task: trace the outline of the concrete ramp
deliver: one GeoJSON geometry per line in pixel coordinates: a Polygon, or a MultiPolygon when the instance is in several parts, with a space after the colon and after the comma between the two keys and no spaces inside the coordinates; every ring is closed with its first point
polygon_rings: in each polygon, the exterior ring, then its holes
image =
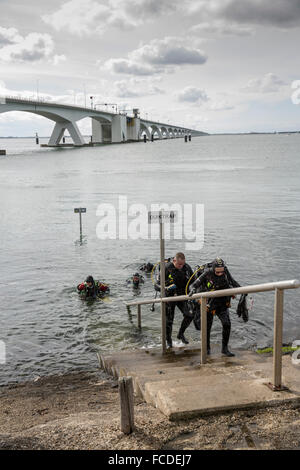
{"type": "Polygon", "coordinates": [[[115,377],[124,376],[133,376],[135,393],[157,408],[171,420],[185,419],[208,414],[212,414],[228,410],[275,405],[280,403],[292,401],[300,401],[300,366],[293,366],[290,356],[283,356],[283,382],[290,390],[282,392],[273,392],[265,384],[272,381],[272,357],[262,357],[254,352],[238,350],[234,358],[222,357],[219,352],[220,348],[213,347],[211,356],[206,365],[200,365],[200,351],[199,346],[188,346],[190,347],[175,348],[163,356],[159,349],[124,351],[99,356],[101,367],[107,372],[115,377]]]}

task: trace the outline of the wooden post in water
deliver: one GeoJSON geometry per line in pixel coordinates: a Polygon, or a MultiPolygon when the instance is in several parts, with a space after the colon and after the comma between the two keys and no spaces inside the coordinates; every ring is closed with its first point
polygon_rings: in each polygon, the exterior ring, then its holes
{"type": "Polygon", "coordinates": [[[201,300],[201,364],[205,364],[207,359],[207,301],[206,297],[202,297],[201,300]]]}
{"type": "Polygon", "coordinates": [[[119,384],[120,408],[121,408],[121,431],[125,434],[129,434],[133,432],[134,428],[134,413],[133,390],[133,382],[132,377],[120,377],[118,382],[119,384]]]}
{"type": "Polygon", "coordinates": [[[140,303],[137,307],[137,314],[138,324],[138,328],[141,329],[141,306],[140,303]]]}

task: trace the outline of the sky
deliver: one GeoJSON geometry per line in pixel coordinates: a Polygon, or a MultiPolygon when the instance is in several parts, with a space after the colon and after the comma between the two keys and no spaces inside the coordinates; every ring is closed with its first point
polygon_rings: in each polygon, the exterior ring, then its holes
{"type": "MultiPolygon", "coordinates": [[[[90,95],[99,109],[105,103],[117,104],[119,109],[140,108],[141,117],[196,129],[211,133],[295,131],[300,130],[300,0],[56,0],[48,2],[41,0],[0,0],[0,95],[32,97],[57,102],[90,106],[90,95]]],[[[0,136],[50,135],[53,125],[50,120],[27,113],[11,112],[0,115],[0,136]]],[[[84,133],[90,134],[90,120],[84,120],[78,124],[84,133]]]]}

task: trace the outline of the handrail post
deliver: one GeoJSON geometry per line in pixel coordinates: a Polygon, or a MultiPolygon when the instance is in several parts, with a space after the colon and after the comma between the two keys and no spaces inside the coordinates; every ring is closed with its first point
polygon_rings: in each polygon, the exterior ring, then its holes
{"type": "Polygon", "coordinates": [[[273,386],[275,390],[280,390],[282,387],[282,352],[283,330],[283,302],[284,290],[276,288],[275,290],[274,313],[274,332],[273,355],[273,386]]]}
{"type": "MultiPolygon", "coordinates": [[[[165,297],[165,255],[164,232],[164,228],[162,215],[162,211],[160,212],[161,218],[159,225],[160,229],[160,281],[161,299],[165,297]]],[[[161,334],[162,342],[162,353],[165,354],[166,352],[166,304],[163,302],[161,302],[161,314],[162,336],[161,334]]]]}
{"type": "Polygon", "coordinates": [[[141,306],[140,303],[137,307],[137,316],[138,324],[138,328],[141,329],[141,306]]]}
{"type": "Polygon", "coordinates": [[[206,297],[202,297],[201,300],[201,364],[205,364],[207,360],[207,301],[206,297]]]}

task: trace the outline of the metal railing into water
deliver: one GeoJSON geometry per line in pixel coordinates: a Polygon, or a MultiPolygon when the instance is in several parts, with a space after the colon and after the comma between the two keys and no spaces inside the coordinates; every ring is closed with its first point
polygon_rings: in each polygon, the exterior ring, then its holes
{"type": "MultiPolygon", "coordinates": [[[[201,364],[205,364],[207,360],[207,304],[206,299],[211,298],[238,295],[241,294],[255,293],[271,291],[275,290],[274,309],[274,327],[273,350],[273,384],[271,384],[272,390],[277,391],[284,390],[282,383],[282,349],[283,327],[283,304],[284,290],[289,289],[295,289],[300,287],[300,280],[288,280],[283,281],[254,285],[209,292],[204,292],[195,294],[191,297],[186,295],[177,296],[138,301],[126,303],[127,307],[137,306],[138,320],[138,327],[141,328],[141,306],[149,304],[175,302],[185,300],[194,300],[201,299],[201,364]]],[[[166,349],[165,341],[162,341],[162,352],[165,353],[166,349]]],[[[162,338],[166,338],[166,332],[162,330],[162,338]]],[[[162,321],[162,329],[165,330],[165,321],[162,321]]]]}

